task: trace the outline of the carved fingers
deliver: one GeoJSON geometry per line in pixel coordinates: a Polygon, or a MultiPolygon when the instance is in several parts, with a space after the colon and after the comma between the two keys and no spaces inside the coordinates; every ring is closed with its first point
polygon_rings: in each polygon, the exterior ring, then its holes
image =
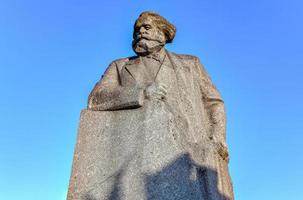
{"type": "Polygon", "coordinates": [[[215,143],[215,144],[217,152],[223,160],[227,161],[227,162],[229,161],[229,157],[228,148],[225,144],[221,142],[219,142],[215,143]]]}
{"type": "Polygon", "coordinates": [[[167,87],[163,84],[158,84],[154,83],[146,87],[145,92],[145,96],[147,99],[154,100],[165,100],[167,93],[167,87]]]}

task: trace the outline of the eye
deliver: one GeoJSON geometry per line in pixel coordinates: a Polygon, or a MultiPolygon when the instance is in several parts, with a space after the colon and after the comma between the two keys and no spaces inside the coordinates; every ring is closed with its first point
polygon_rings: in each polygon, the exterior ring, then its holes
{"type": "Polygon", "coordinates": [[[144,28],[147,30],[151,29],[152,27],[150,25],[146,25],[144,28]]]}

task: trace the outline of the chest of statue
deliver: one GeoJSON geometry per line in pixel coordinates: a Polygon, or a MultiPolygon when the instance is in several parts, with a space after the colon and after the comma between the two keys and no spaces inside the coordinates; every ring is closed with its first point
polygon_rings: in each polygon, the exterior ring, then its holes
{"type": "Polygon", "coordinates": [[[168,95],[173,95],[176,89],[177,83],[175,71],[173,65],[167,57],[161,62],[157,62],[159,61],[148,59],[150,60],[143,60],[138,58],[130,61],[123,66],[119,74],[120,82],[121,86],[130,87],[138,87],[145,88],[149,85],[153,84],[153,83],[165,85],[168,90],[168,95]]]}

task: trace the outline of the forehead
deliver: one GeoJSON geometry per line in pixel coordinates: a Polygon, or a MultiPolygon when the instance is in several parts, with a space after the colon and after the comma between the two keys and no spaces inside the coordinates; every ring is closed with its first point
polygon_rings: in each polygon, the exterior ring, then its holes
{"type": "Polygon", "coordinates": [[[152,19],[147,17],[146,18],[140,19],[137,21],[136,26],[137,27],[142,27],[140,26],[148,25],[155,26],[155,25],[152,19]]]}

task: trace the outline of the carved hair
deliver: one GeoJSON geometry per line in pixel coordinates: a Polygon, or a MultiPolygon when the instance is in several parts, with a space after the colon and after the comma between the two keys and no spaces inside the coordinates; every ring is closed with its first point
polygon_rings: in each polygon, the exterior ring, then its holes
{"type": "MultiPolygon", "coordinates": [[[[136,28],[136,27],[140,26],[141,23],[148,18],[150,18],[153,22],[165,35],[166,39],[166,43],[170,43],[172,42],[174,38],[176,33],[176,29],[174,25],[172,24],[167,20],[163,17],[156,13],[148,11],[144,12],[142,12],[139,17],[136,21],[134,25],[134,31],[136,28]]],[[[135,36],[135,30],[134,32],[133,36],[135,36]]]]}

